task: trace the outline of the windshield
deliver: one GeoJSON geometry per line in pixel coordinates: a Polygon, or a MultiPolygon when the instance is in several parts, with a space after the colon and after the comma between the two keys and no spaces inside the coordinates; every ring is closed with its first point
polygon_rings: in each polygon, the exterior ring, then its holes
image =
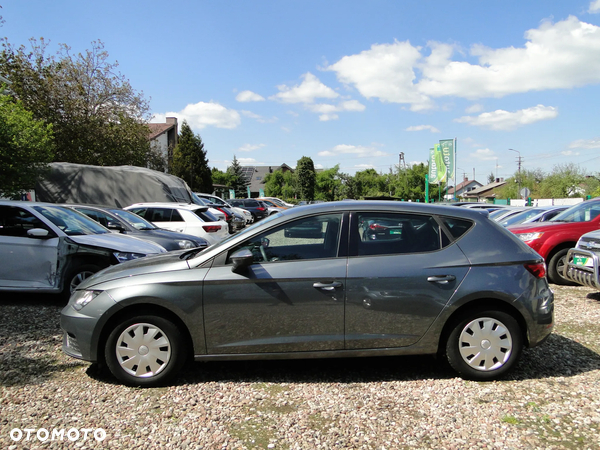
{"type": "Polygon", "coordinates": [[[545,209],[531,208],[533,209],[526,210],[513,215],[504,220],[501,220],[501,224],[504,226],[508,226],[522,223],[526,220],[538,214],[545,209]]]}
{"type": "Polygon", "coordinates": [[[571,207],[552,218],[549,222],[586,222],[594,219],[600,212],[600,201],[587,201],[571,207]]]}
{"type": "Polygon", "coordinates": [[[151,230],[158,228],[152,224],[136,214],[123,210],[114,209],[109,211],[113,213],[133,227],[139,230],[151,230]]]}
{"type": "Polygon", "coordinates": [[[99,234],[105,234],[110,233],[110,231],[90,218],[74,210],[67,208],[48,206],[34,206],[33,208],[49,220],[68,236],[99,234]]]}
{"type": "MultiPolygon", "coordinates": [[[[231,240],[252,231],[259,226],[266,224],[279,217],[283,214],[279,212],[269,216],[266,218],[254,223],[251,225],[246,227],[236,234],[232,234],[228,237],[212,245],[205,250],[209,251],[218,248],[226,244],[231,240]]],[[[196,253],[192,256],[195,257],[196,253]]],[[[204,254],[204,250],[202,253],[204,254]]]]}

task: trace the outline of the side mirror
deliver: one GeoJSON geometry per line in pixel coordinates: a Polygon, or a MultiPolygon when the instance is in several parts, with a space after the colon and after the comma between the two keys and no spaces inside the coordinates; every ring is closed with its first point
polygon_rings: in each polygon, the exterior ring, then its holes
{"type": "Polygon", "coordinates": [[[120,231],[118,232],[124,231],[124,227],[122,225],[115,221],[108,221],[107,226],[107,227],[109,230],[113,230],[120,231]]]}
{"type": "Polygon", "coordinates": [[[44,239],[49,237],[49,231],[45,229],[39,228],[35,228],[27,231],[28,238],[29,237],[41,239],[44,239]]]}
{"type": "Polygon", "coordinates": [[[233,264],[232,272],[237,273],[242,273],[246,271],[248,267],[252,265],[254,261],[254,256],[252,252],[248,249],[242,249],[232,254],[230,258],[233,264]]]}

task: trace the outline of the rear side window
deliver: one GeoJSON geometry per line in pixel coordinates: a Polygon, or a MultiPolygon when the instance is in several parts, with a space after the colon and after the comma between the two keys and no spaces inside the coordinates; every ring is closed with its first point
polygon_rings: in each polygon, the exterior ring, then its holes
{"type": "Polygon", "coordinates": [[[473,222],[461,219],[448,217],[441,217],[442,221],[451,234],[454,239],[457,239],[467,232],[473,225],[473,222]]]}
{"type": "Polygon", "coordinates": [[[207,222],[216,222],[220,220],[215,216],[215,215],[208,211],[196,210],[193,211],[202,221],[207,222]]]}
{"type": "Polygon", "coordinates": [[[245,206],[250,207],[260,207],[260,204],[256,201],[245,201],[244,204],[245,206]]]}
{"type": "Polygon", "coordinates": [[[356,249],[353,253],[359,256],[411,253],[419,253],[439,250],[449,242],[434,218],[430,216],[401,213],[375,212],[356,213],[352,222],[352,234],[356,249]]]}

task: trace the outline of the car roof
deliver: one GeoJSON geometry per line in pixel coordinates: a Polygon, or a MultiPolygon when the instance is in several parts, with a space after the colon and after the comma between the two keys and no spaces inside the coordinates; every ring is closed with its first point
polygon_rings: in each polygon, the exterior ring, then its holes
{"type": "Polygon", "coordinates": [[[206,210],[209,208],[203,205],[194,204],[194,203],[189,204],[183,203],[158,202],[157,202],[144,202],[140,203],[136,203],[128,206],[125,209],[133,207],[158,207],[162,208],[185,209],[194,211],[199,209],[206,210]]]}

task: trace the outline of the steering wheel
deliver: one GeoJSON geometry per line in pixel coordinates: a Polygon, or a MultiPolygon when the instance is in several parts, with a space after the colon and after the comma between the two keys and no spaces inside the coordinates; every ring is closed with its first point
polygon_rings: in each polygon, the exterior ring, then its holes
{"type": "Polygon", "coordinates": [[[268,262],[268,259],[266,254],[265,247],[263,245],[259,245],[260,252],[264,262],[268,262]]]}

